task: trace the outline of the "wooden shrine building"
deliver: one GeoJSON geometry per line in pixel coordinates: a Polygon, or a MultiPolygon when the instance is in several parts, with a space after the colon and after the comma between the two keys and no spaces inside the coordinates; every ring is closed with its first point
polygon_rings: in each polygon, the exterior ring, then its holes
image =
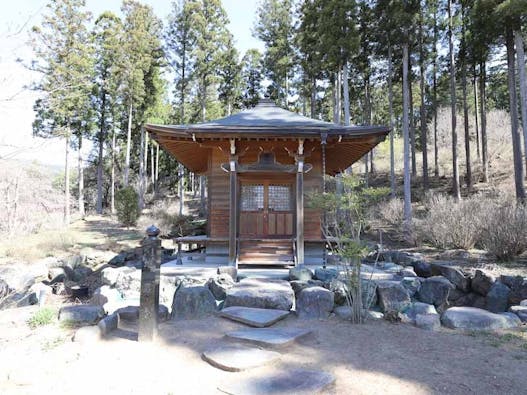
{"type": "Polygon", "coordinates": [[[323,189],[323,174],[334,175],[349,167],[384,139],[389,132],[389,128],[376,126],[344,126],[308,118],[278,107],[270,100],[261,100],[256,107],[215,121],[186,125],[145,125],[145,130],[168,152],[191,171],[207,177],[208,193],[208,210],[207,235],[200,239],[206,247],[206,262],[237,264],[321,264],[324,256],[324,242],[321,229],[322,212],[305,206],[305,195],[323,189]]]}

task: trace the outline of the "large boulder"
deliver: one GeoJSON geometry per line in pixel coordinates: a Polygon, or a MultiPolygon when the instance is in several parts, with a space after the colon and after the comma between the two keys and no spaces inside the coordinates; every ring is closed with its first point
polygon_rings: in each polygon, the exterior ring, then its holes
{"type": "Polygon", "coordinates": [[[217,300],[225,300],[227,290],[232,288],[236,284],[232,278],[229,274],[224,274],[219,275],[214,278],[209,279],[207,283],[210,290],[214,296],[217,300]]]}
{"type": "Polygon", "coordinates": [[[487,331],[513,328],[518,326],[522,323],[519,318],[513,314],[509,313],[496,314],[482,309],[470,307],[453,307],[448,309],[442,314],[441,319],[442,324],[447,327],[453,329],[457,329],[479,331],[487,331]]]}
{"type": "Polygon", "coordinates": [[[434,331],[439,330],[441,325],[440,318],[439,314],[418,314],[416,317],[415,321],[415,325],[419,328],[426,330],[430,330],[434,331]]]}
{"type": "Polygon", "coordinates": [[[363,308],[369,308],[373,306],[377,305],[378,301],[377,292],[377,283],[374,281],[362,278],[361,277],[361,282],[362,300],[363,308]]]}
{"type": "Polygon", "coordinates": [[[7,283],[2,279],[0,279],[0,299],[6,297],[11,291],[7,283]]]}
{"type": "Polygon", "coordinates": [[[338,277],[339,276],[339,272],[337,269],[333,268],[316,268],[315,271],[314,278],[321,281],[326,282],[327,282],[338,277]]]}
{"type": "MultiPolygon", "coordinates": [[[[486,308],[486,297],[480,295],[474,292],[470,292],[472,293],[465,294],[461,296],[454,300],[449,300],[450,305],[456,307],[460,307],[464,306],[469,307],[474,307],[483,309],[486,308]]],[[[450,291],[453,292],[455,291],[450,291]]]]}
{"type": "Polygon", "coordinates": [[[426,279],[422,282],[419,290],[416,295],[418,300],[424,303],[432,304],[438,308],[443,309],[448,305],[448,300],[449,292],[455,288],[453,284],[449,280],[444,277],[440,276],[435,276],[426,279]]]}
{"type": "Polygon", "coordinates": [[[395,311],[398,312],[403,310],[409,306],[411,302],[410,297],[406,289],[402,286],[400,282],[392,281],[382,281],[377,283],[377,293],[380,306],[383,312],[395,311]]]}
{"type": "Polygon", "coordinates": [[[320,286],[324,286],[323,282],[319,280],[311,280],[307,281],[293,280],[294,281],[290,281],[290,284],[293,289],[295,296],[299,294],[302,290],[309,287],[320,286]]]}
{"type": "Polygon", "coordinates": [[[295,267],[294,267],[289,270],[289,280],[292,281],[296,280],[301,281],[308,281],[312,279],[313,277],[313,272],[308,268],[302,265],[299,266],[295,267]]]}
{"type": "Polygon", "coordinates": [[[283,280],[257,279],[248,278],[242,280],[233,287],[226,291],[226,297],[224,307],[238,306],[284,310],[288,311],[292,308],[295,296],[292,288],[288,281],[283,280]]]}
{"type": "Polygon", "coordinates": [[[104,309],[100,306],[92,305],[72,305],[62,307],[59,311],[59,321],[67,322],[76,325],[93,325],[98,323],[105,315],[104,309]]]}
{"type": "Polygon", "coordinates": [[[520,304],[523,300],[527,299],[527,279],[523,278],[522,279],[521,281],[517,280],[513,285],[512,283],[511,291],[509,295],[509,304],[514,305],[520,304]]]}
{"type": "Polygon", "coordinates": [[[422,279],[418,277],[403,277],[402,281],[401,279],[401,284],[405,287],[411,297],[413,297],[419,290],[421,286],[421,283],[422,279]]]}
{"type": "Polygon", "coordinates": [[[437,311],[434,305],[420,302],[414,302],[406,308],[402,313],[407,317],[408,321],[409,321],[415,324],[416,319],[418,315],[437,315],[437,311]]]}
{"type": "Polygon", "coordinates": [[[180,285],[175,294],[172,307],[172,319],[194,319],[203,317],[216,311],[216,301],[213,295],[207,286],[199,285],[187,285],[183,283],[180,285]]]}
{"type": "Polygon", "coordinates": [[[328,318],[334,306],[334,297],[333,292],[321,287],[310,287],[301,291],[296,302],[296,310],[299,317],[305,319],[324,319],[328,318]]]}
{"type": "Polygon", "coordinates": [[[512,306],[509,308],[509,312],[516,314],[520,319],[523,323],[527,322],[527,306],[512,306]]]}
{"type": "Polygon", "coordinates": [[[102,306],[107,314],[111,314],[122,306],[123,302],[122,296],[117,289],[112,288],[107,285],[103,285],[95,290],[92,297],[90,301],[91,304],[99,306],[102,306]]]}
{"type": "Polygon", "coordinates": [[[347,303],[347,299],[348,289],[346,285],[341,281],[336,279],[332,279],[328,284],[327,282],[325,288],[334,293],[334,301],[336,305],[343,305],[347,303]]]}
{"type": "Polygon", "coordinates": [[[115,283],[115,287],[122,294],[124,298],[129,299],[135,299],[139,298],[141,285],[141,271],[135,268],[129,267],[124,267],[119,269],[118,275],[115,283]]]}
{"type": "Polygon", "coordinates": [[[492,285],[497,279],[493,276],[480,270],[476,270],[475,274],[471,282],[471,287],[473,291],[485,297],[490,290],[492,285]]]}
{"type": "Polygon", "coordinates": [[[510,288],[500,282],[495,282],[491,287],[486,297],[486,309],[492,312],[496,313],[503,312],[507,311],[508,305],[508,301],[510,292],[510,288]]]}
{"type": "Polygon", "coordinates": [[[237,281],[237,268],[234,266],[219,266],[217,269],[217,274],[219,275],[223,274],[227,274],[231,276],[231,278],[235,281],[237,281]]]}
{"type": "Polygon", "coordinates": [[[430,264],[424,261],[415,261],[410,263],[418,277],[420,277],[427,278],[432,276],[432,272],[430,264]]]}
{"type": "Polygon", "coordinates": [[[160,277],[159,299],[159,303],[163,305],[167,306],[167,308],[172,306],[173,302],[174,295],[177,288],[177,280],[175,276],[164,275],[163,272],[160,277]]]}
{"type": "Polygon", "coordinates": [[[440,275],[446,278],[458,289],[464,292],[468,292],[470,289],[470,279],[466,276],[459,269],[449,266],[445,264],[435,263],[431,263],[431,270],[433,275],[436,276],[440,275]]]}

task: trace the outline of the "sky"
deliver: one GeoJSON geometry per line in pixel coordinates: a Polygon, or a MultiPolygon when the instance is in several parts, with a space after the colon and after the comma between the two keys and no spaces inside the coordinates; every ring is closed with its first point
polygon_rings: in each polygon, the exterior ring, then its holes
{"type": "MultiPolygon", "coordinates": [[[[33,82],[38,81],[39,75],[28,70],[23,64],[28,64],[33,57],[28,41],[28,31],[31,27],[40,23],[41,15],[45,12],[47,0],[3,0],[0,16],[0,159],[15,159],[27,161],[36,161],[45,165],[60,166],[64,163],[64,143],[59,139],[42,139],[32,137],[33,105],[39,93],[24,88],[33,82]]],[[[234,36],[236,46],[242,56],[248,48],[263,49],[263,43],[252,37],[252,28],[255,18],[258,0],[221,0],[230,20],[229,28],[234,36]]],[[[95,17],[107,9],[120,15],[121,0],[86,0],[86,7],[95,17]]],[[[156,15],[165,21],[171,9],[172,0],[140,0],[152,6],[156,15]]],[[[87,146],[87,151],[91,148],[87,146]]]]}

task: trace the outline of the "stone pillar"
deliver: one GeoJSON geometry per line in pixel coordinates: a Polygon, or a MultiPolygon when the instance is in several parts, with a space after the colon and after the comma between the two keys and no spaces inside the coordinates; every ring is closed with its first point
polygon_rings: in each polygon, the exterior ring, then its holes
{"type": "Polygon", "coordinates": [[[235,139],[230,139],[230,157],[229,164],[230,186],[229,221],[229,266],[237,266],[237,224],[238,205],[237,190],[238,189],[237,182],[237,161],[235,139]]]}
{"type": "Polygon", "coordinates": [[[153,225],[146,229],[147,237],[142,241],[143,250],[140,301],[138,335],[138,340],[142,342],[154,340],[157,335],[159,302],[160,263],[160,255],[161,241],[158,237],[160,230],[153,225]]]}
{"type": "Polygon", "coordinates": [[[296,251],[297,255],[295,264],[300,265],[304,264],[304,189],[303,185],[304,163],[304,152],[303,141],[302,138],[299,142],[298,151],[295,160],[297,165],[296,180],[296,251]]]}

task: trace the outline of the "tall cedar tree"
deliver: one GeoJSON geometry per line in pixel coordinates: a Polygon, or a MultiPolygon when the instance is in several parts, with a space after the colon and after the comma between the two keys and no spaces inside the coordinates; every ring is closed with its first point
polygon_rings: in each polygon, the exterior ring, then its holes
{"type": "Polygon", "coordinates": [[[227,28],[229,21],[226,12],[223,7],[220,0],[200,0],[198,9],[193,15],[196,42],[193,50],[194,64],[194,76],[198,89],[198,94],[200,118],[201,122],[207,120],[207,107],[210,100],[217,97],[210,98],[212,92],[209,92],[212,87],[220,82],[218,71],[223,68],[223,63],[224,59],[222,55],[225,50],[230,39],[231,35],[227,28]]]}
{"type": "Polygon", "coordinates": [[[256,49],[248,49],[243,58],[242,57],[241,65],[243,105],[246,108],[254,107],[259,101],[262,88],[261,84],[262,80],[262,54],[256,49]]]}
{"type": "Polygon", "coordinates": [[[87,106],[91,86],[92,58],[89,46],[88,33],[85,26],[89,24],[90,14],[83,10],[85,4],[84,0],[54,0],[48,4],[46,13],[43,17],[42,25],[33,27],[32,32],[32,43],[37,59],[34,65],[35,69],[42,74],[42,79],[37,88],[44,93],[43,97],[38,99],[35,105],[37,115],[33,125],[34,134],[43,137],[61,136],[65,138],[64,221],[67,225],[70,221],[70,184],[69,153],[72,134],[82,135],[85,129],[82,121],[86,119],[83,111],[87,106]]]}
{"type": "MultiPolygon", "coordinates": [[[[112,124],[117,125],[120,121],[115,115],[121,112],[121,68],[124,55],[121,49],[121,40],[122,24],[120,19],[114,14],[110,12],[105,12],[97,18],[92,35],[95,49],[95,73],[93,99],[97,119],[98,131],[96,139],[98,144],[97,173],[97,194],[96,209],[97,213],[102,214],[103,206],[103,179],[104,157],[104,147],[107,141],[112,124]]],[[[112,143],[112,156],[114,147],[112,143]]]]}
{"type": "Polygon", "coordinates": [[[124,58],[123,67],[124,100],[126,104],[128,113],[128,124],[126,146],[126,154],[124,174],[124,186],[128,185],[131,162],[132,144],[137,144],[140,137],[139,133],[141,125],[145,121],[149,110],[158,102],[161,89],[159,71],[162,64],[163,54],[161,46],[162,26],[161,22],[154,14],[152,8],[133,0],[124,0],[121,10],[124,16],[123,34],[124,32],[123,49],[126,54],[124,58]]]}
{"type": "Polygon", "coordinates": [[[292,0],[263,0],[260,4],[257,11],[257,18],[254,29],[253,35],[264,42],[266,50],[264,54],[264,66],[266,77],[272,82],[268,87],[268,93],[272,99],[282,104],[286,108],[288,104],[289,85],[292,78],[293,60],[293,30],[292,0]]]}

